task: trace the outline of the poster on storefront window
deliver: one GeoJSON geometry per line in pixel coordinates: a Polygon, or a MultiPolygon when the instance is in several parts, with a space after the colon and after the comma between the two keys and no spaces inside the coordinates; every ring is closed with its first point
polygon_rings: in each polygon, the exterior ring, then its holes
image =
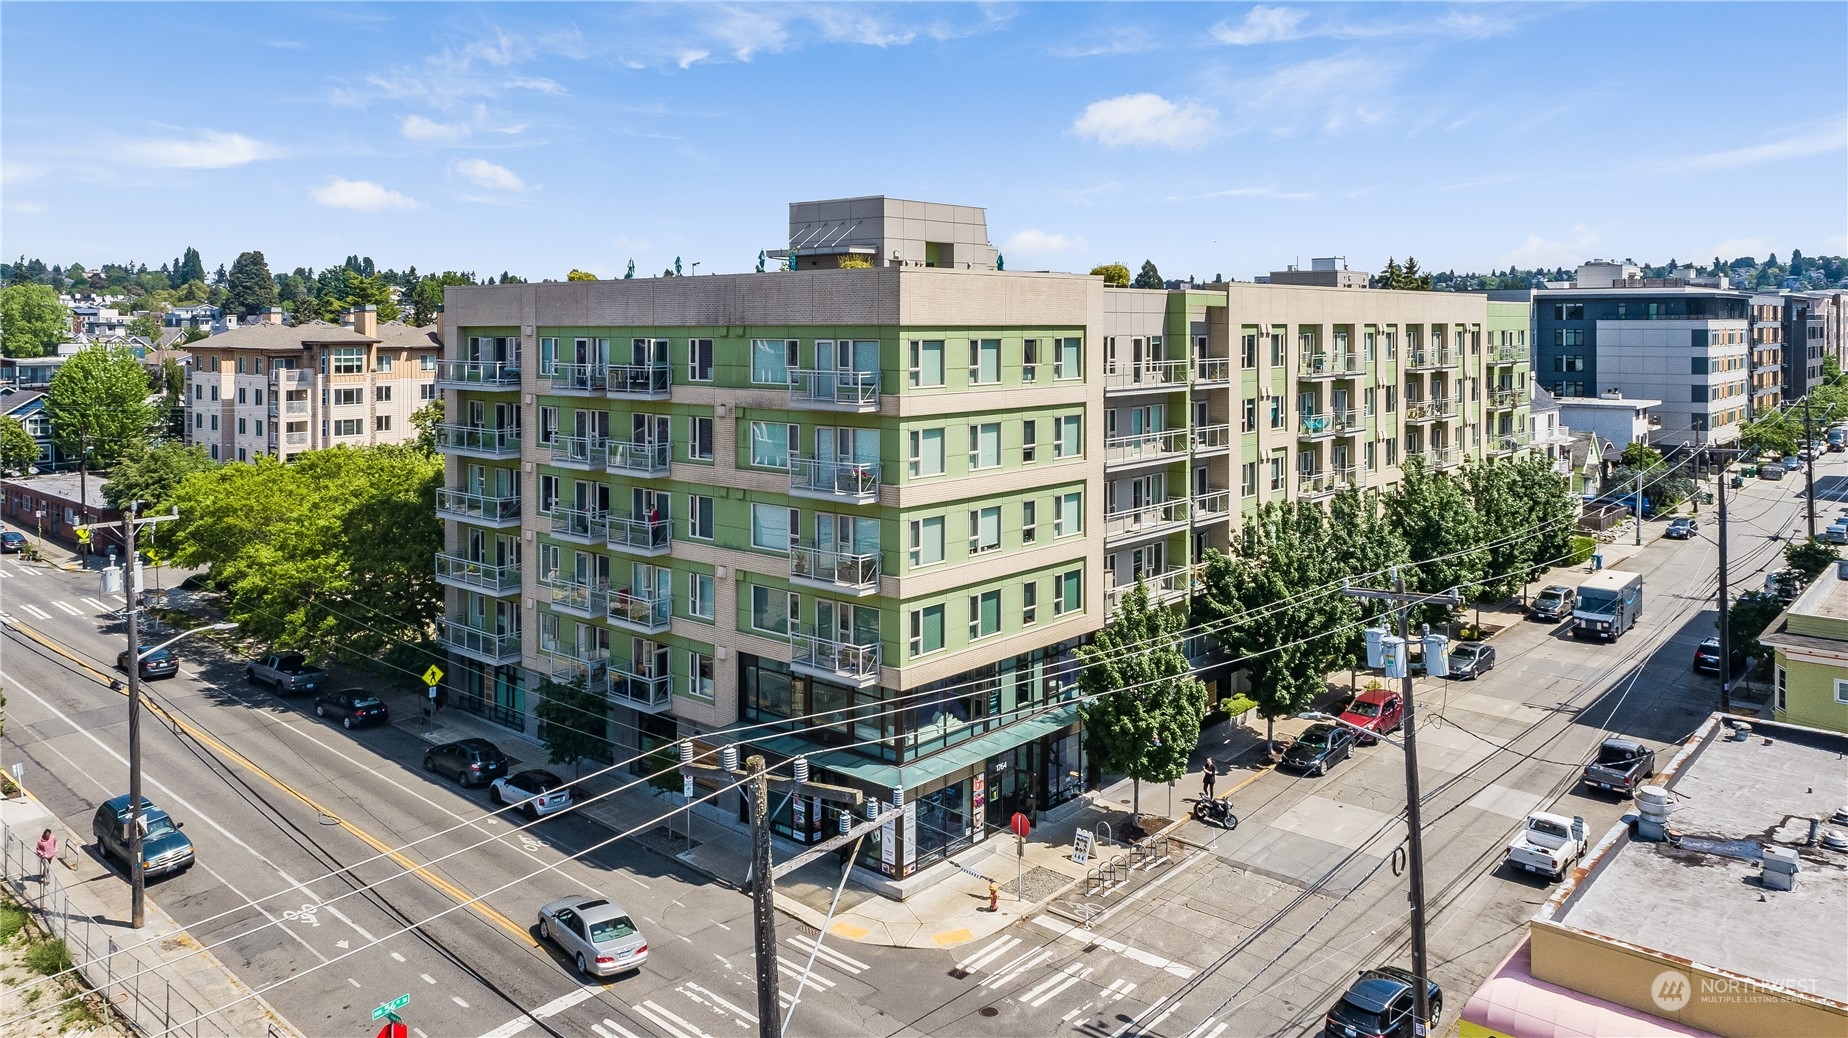
{"type": "Polygon", "coordinates": [[[901,875],[910,875],[916,861],[918,809],[916,801],[908,801],[904,806],[904,867],[901,875]]]}
{"type": "Polygon", "coordinates": [[[979,773],[973,777],[972,786],[973,790],[971,820],[974,842],[981,842],[986,838],[985,825],[985,776],[979,773]]]}
{"type": "MultiPolygon", "coordinates": [[[[896,820],[889,819],[881,826],[881,866],[882,874],[889,876],[894,874],[896,838],[896,820]]],[[[889,805],[876,801],[879,812],[883,813],[889,809],[889,805]]]]}

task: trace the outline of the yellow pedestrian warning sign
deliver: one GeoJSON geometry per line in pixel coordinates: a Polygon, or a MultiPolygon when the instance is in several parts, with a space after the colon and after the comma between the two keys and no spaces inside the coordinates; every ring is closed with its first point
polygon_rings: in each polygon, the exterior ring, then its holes
{"type": "Polygon", "coordinates": [[[433,686],[437,685],[441,680],[445,673],[441,668],[433,664],[423,673],[422,678],[426,685],[433,686]]]}

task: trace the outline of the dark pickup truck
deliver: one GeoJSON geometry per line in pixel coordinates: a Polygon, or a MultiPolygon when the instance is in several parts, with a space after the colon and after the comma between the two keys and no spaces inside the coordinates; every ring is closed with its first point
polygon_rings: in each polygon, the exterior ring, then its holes
{"type": "Polygon", "coordinates": [[[246,668],[247,679],[253,683],[270,685],[278,694],[313,692],[328,677],[325,671],[308,665],[306,657],[299,653],[272,653],[251,661],[246,668]]]}
{"type": "Polygon", "coordinates": [[[1644,779],[1655,776],[1655,752],[1634,739],[1612,738],[1604,741],[1601,745],[1596,759],[1584,768],[1583,779],[1588,786],[1614,792],[1632,798],[1644,779]]]}

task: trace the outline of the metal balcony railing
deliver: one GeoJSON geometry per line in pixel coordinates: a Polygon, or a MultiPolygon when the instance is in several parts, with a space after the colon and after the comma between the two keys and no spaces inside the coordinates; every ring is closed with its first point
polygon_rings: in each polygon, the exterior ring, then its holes
{"type": "Polygon", "coordinates": [[[1312,472],[1299,473],[1299,495],[1307,497],[1316,497],[1335,493],[1348,486],[1359,486],[1364,483],[1365,469],[1360,466],[1348,466],[1312,472]]]}
{"type": "Polygon", "coordinates": [[[672,542],[671,523],[665,519],[657,520],[644,516],[639,517],[618,513],[612,513],[607,516],[607,542],[610,546],[633,554],[650,555],[663,554],[671,550],[672,542]]]}
{"type": "Polygon", "coordinates": [[[1364,358],[1357,352],[1316,352],[1303,352],[1300,356],[1299,377],[1313,378],[1350,376],[1365,372],[1364,358]]]}
{"type": "Polygon", "coordinates": [[[499,633],[474,627],[465,619],[447,618],[440,623],[438,640],[440,645],[447,650],[493,665],[519,662],[522,654],[521,634],[517,631],[499,633]]]}
{"type": "Polygon", "coordinates": [[[1194,495],[1192,499],[1193,518],[1197,521],[1217,519],[1229,514],[1231,509],[1231,496],[1228,489],[1209,486],[1206,491],[1194,495]]]}
{"type": "Polygon", "coordinates": [[[1451,467],[1461,463],[1461,458],[1458,449],[1454,447],[1439,447],[1416,452],[1415,456],[1423,460],[1427,467],[1435,469],[1451,467]]]}
{"type": "Polygon", "coordinates": [[[612,664],[609,669],[608,682],[608,695],[612,702],[649,712],[660,712],[672,706],[671,676],[646,676],[635,672],[622,665],[612,664]]]}
{"type": "Polygon", "coordinates": [[[1197,453],[1205,453],[1229,449],[1232,441],[1231,426],[1225,423],[1218,423],[1208,425],[1191,427],[1191,442],[1192,450],[1197,453]]]}
{"type": "Polygon", "coordinates": [[[1152,604],[1167,604],[1184,598],[1191,589],[1195,574],[1194,567],[1178,567],[1159,574],[1150,574],[1133,581],[1117,583],[1112,573],[1107,572],[1105,600],[1107,612],[1114,613],[1122,600],[1132,587],[1140,585],[1146,589],[1152,604]]]}
{"type": "Polygon", "coordinates": [[[672,599],[670,590],[650,592],[644,589],[618,588],[610,594],[607,613],[610,622],[629,629],[650,633],[666,631],[672,623],[672,599]]]}
{"type": "Polygon", "coordinates": [[[499,497],[470,492],[465,488],[440,488],[437,493],[437,511],[440,517],[488,525],[518,523],[521,517],[521,498],[517,495],[499,497]]]}
{"type": "Polygon", "coordinates": [[[583,543],[602,543],[607,535],[608,513],[600,510],[585,510],[555,507],[550,514],[550,532],[556,538],[583,543]]]}
{"type": "Polygon", "coordinates": [[[597,689],[606,683],[611,651],[606,647],[592,646],[571,646],[553,642],[540,644],[539,650],[547,658],[549,678],[560,682],[585,681],[588,688],[597,689]]]}
{"type": "Polygon", "coordinates": [[[1351,408],[1343,410],[1335,410],[1331,415],[1334,427],[1336,433],[1345,435],[1364,431],[1367,419],[1371,416],[1365,408],[1351,408]]]}
{"type": "Polygon", "coordinates": [[[442,452],[494,458],[518,456],[522,447],[518,428],[501,429],[450,424],[434,426],[436,448],[442,452]]]}
{"type": "Polygon", "coordinates": [[[608,367],[603,364],[560,363],[555,365],[549,375],[550,391],[557,393],[603,393],[608,387],[608,367]]]}
{"type": "Polygon", "coordinates": [[[1333,435],[1336,430],[1334,416],[1328,412],[1299,413],[1299,435],[1305,437],[1315,437],[1333,435]]]}
{"type": "Polygon", "coordinates": [[[822,678],[846,682],[863,687],[874,683],[879,679],[881,647],[878,643],[856,644],[818,636],[811,628],[799,627],[790,635],[792,669],[822,678]]]}
{"type": "Polygon", "coordinates": [[[789,403],[806,406],[855,411],[872,411],[878,409],[881,386],[881,372],[799,369],[790,371],[789,403]]]}
{"type": "Polygon", "coordinates": [[[1440,368],[1453,367],[1457,362],[1457,352],[1449,349],[1426,348],[1409,351],[1407,355],[1407,366],[1412,369],[1440,368]]]}
{"type": "Polygon", "coordinates": [[[881,465],[877,462],[845,461],[797,456],[789,458],[789,488],[792,495],[867,503],[877,500],[881,465]]]}
{"type": "Polygon", "coordinates": [[[1529,348],[1525,346],[1514,346],[1499,346],[1487,351],[1489,362],[1500,364],[1527,362],[1530,356],[1529,348]]]}
{"type": "Polygon", "coordinates": [[[602,468],[607,464],[609,439],[601,436],[555,436],[550,446],[550,459],[552,464],[564,467],[583,468],[602,468]]]}
{"type": "Polygon", "coordinates": [[[542,577],[538,583],[548,591],[549,604],[556,610],[587,618],[598,619],[606,614],[610,595],[607,583],[599,580],[584,581],[551,573],[542,577]]]}
{"type": "Polygon", "coordinates": [[[1516,407],[1521,401],[1521,396],[1515,389],[1498,389],[1492,392],[1489,397],[1489,406],[1493,409],[1507,409],[1516,407]]]}
{"type": "Polygon", "coordinates": [[[1230,380],[1231,368],[1230,358],[1218,357],[1205,357],[1194,359],[1194,377],[1196,383],[1212,384],[1228,382],[1230,380]]]}
{"type": "Polygon", "coordinates": [[[613,473],[650,477],[667,475],[671,466],[671,445],[666,442],[609,441],[606,445],[608,469],[613,473]]]}
{"type": "Polygon", "coordinates": [[[1189,430],[1182,428],[1120,436],[1107,439],[1105,446],[1105,457],[1106,465],[1170,459],[1187,451],[1190,440],[1189,430]]]}
{"type": "Polygon", "coordinates": [[[646,364],[611,365],[606,369],[607,391],[611,397],[654,399],[667,398],[671,393],[671,378],[669,364],[663,362],[646,364]]]}
{"type": "Polygon", "coordinates": [[[865,553],[851,553],[831,548],[821,548],[803,545],[791,545],[789,559],[789,576],[792,581],[839,590],[848,590],[863,594],[877,591],[880,577],[880,556],[877,552],[865,553]]]}
{"type": "Polygon", "coordinates": [[[305,431],[286,431],[283,438],[285,444],[291,446],[303,446],[309,443],[309,433],[305,431]]]}
{"type": "Polygon", "coordinates": [[[435,576],[438,581],[447,585],[467,588],[500,595],[519,591],[521,584],[520,568],[516,565],[492,565],[457,554],[441,552],[435,556],[435,576]]]}
{"type": "Polygon", "coordinates": [[[435,380],[439,387],[461,389],[492,388],[510,389],[518,388],[521,382],[520,368],[515,364],[503,362],[465,361],[439,361],[435,380]]]}
{"type": "Polygon", "coordinates": [[[1185,525],[1190,514],[1191,498],[1176,498],[1105,514],[1105,538],[1152,533],[1185,525]]]}
{"type": "Polygon", "coordinates": [[[1183,387],[1187,381],[1188,361],[1182,360],[1147,360],[1137,363],[1122,361],[1106,365],[1104,376],[1105,390],[1137,390],[1148,391],[1183,387]]]}
{"type": "Polygon", "coordinates": [[[1499,436],[1492,443],[1491,449],[1497,453],[1513,453],[1529,445],[1529,438],[1525,436],[1499,436]]]}

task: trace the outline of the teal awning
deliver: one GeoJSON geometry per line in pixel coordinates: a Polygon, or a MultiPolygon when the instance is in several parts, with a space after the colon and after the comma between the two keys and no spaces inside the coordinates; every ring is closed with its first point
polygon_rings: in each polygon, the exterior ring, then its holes
{"type": "MultiPolygon", "coordinates": [[[[754,745],[784,757],[805,756],[815,765],[876,790],[889,789],[902,783],[909,789],[970,767],[1011,749],[1062,731],[1077,721],[1077,705],[1069,704],[966,741],[901,767],[888,762],[871,759],[845,750],[829,750],[795,734],[747,739],[754,745]]],[[[703,737],[709,739],[726,734],[722,731],[703,737]]],[[[735,728],[750,727],[742,723],[735,728]]]]}

